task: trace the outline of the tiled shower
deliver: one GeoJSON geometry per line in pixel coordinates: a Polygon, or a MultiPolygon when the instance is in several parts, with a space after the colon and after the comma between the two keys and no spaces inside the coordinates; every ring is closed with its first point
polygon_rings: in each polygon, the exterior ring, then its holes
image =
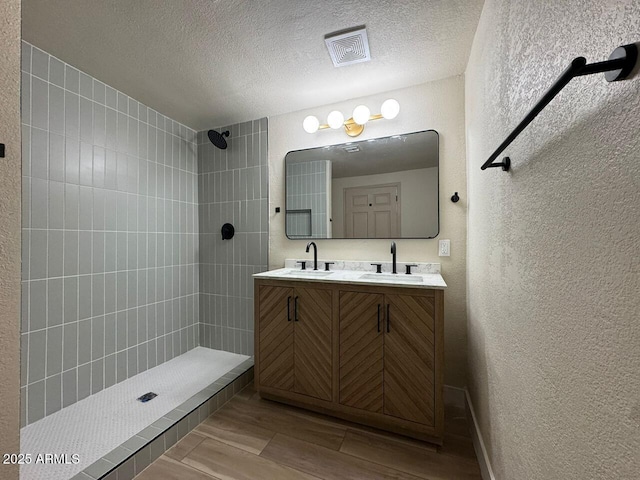
{"type": "Polygon", "coordinates": [[[227,150],[218,149],[208,140],[206,131],[198,132],[198,170],[200,257],[200,341],[202,346],[253,356],[253,283],[252,274],[267,270],[268,233],[267,190],[267,118],[218,129],[230,132],[227,150]],[[235,226],[236,233],[232,240],[222,240],[221,226],[228,222],[235,226]]]}
{"type": "Polygon", "coordinates": [[[288,207],[286,219],[286,230],[290,238],[329,238],[331,234],[331,221],[330,216],[331,206],[331,160],[322,160],[310,161],[306,160],[297,162],[293,161],[287,163],[286,170],[286,203],[288,207]]]}
{"type": "Polygon", "coordinates": [[[253,355],[252,286],[251,274],[267,268],[267,206],[266,119],[230,126],[229,149],[224,152],[205,142],[206,132],[197,133],[35,47],[22,42],[23,217],[21,374],[22,426],[27,425],[128,378],[171,359],[199,345],[253,355]],[[224,222],[235,224],[236,237],[222,242],[219,229],[224,222]]]}

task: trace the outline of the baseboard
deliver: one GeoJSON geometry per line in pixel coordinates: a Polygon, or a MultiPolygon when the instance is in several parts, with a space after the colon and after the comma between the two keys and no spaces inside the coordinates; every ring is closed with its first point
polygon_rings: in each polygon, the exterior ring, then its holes
{"type": "Polygon", "coordinates": [[[472,423],[470,427],[473,444],[480,467],[481,473],[483,480],[496,480],[491,467],[490,460],[488,456],[480,429],[471,400],[468,390],[464,389],[465,394],[468,418],[472,419],[472,423]]]}
{"type": "Polygon", "coordinates": [[[460,409],[464,410],[466,406],[465,390],[461,388],[448,385],[444,385],[443,391],[444,397],[444,404],[448,406],[453,406],[460,409]]]}

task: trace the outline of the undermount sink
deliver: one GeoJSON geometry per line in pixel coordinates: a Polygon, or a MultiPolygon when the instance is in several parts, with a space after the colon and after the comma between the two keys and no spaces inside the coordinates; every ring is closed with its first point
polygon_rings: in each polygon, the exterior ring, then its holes
{"type": "Polygon", "coordinates": [[[383,274],[372,273],[368,274],[364,274],[359,278],[362,280],[375,280],[388,282],[419,283],[423,282],[422,276],[418,276],[402,274],[383,274]]]}
{"type": "Polygon", "coordinates": [[[284,275],[297,276],[319,276],[321,277],[333,274],[334,272],[333,271],[309,270],[292,270],[288,272],[284,275]]]}

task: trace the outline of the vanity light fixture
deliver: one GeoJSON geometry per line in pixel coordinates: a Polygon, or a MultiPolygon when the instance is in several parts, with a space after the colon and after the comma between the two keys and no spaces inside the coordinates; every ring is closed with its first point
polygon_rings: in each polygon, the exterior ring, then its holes
{"type": "Polygon", "coordinates": [[[318,118],[312,115],[306,117],[303,122],[303,128],[308,133],[314,133],[320,130],[329,128],[336,129],[344,127],[346,133],[351,137],[355,137],[359,135],[363,132],[365,124],[370,120],[387,119],[393,119],[399,114],[400,108],[399,103],[394,99],[388,99],[381,105],[381,113],[372,115],[369,108],[364,105],[359,105],[353,110],[352,117],[346,120],[341,112],[336,110],[329,113],[326,124],[320,124],[318,118]]]}

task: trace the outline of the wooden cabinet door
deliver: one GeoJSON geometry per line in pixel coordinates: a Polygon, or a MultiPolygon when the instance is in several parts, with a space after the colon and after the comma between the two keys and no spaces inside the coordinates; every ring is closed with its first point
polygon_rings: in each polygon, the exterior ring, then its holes
{"type": "Polygon", "coordinates": [[[435,377],[434,373],[435,365],[435,297],[391,294],[386,294],[385,298],[387,305],[387,321],[385,325],[384,346],[384,414],[427,425],[434,425],[435,411],[435,377]]]}
{"type": "Polygon", "coordinates": [[[329,401],[332,399],[332,290],[296,287],[294,293],[294,386],[293,390],[298,393],[329,401]]]}
{"type": "Polygon", "coordinates": [[[339,362],[339,400],[341,404],[369,411],[383,413],[383,344],[384,296],[379,294],[343,291],[340,293],[339,308],[340,341],[339,362]]]}
{"type": "Polygon", "coordinates": [[[284,390],[292,390],[294,385],[294,338],[293,305],[293,288],[264,285],[259,286],[259,317],[258,321],[259,329],[259,362],[258,380],[261,385],[284,390]]]}

